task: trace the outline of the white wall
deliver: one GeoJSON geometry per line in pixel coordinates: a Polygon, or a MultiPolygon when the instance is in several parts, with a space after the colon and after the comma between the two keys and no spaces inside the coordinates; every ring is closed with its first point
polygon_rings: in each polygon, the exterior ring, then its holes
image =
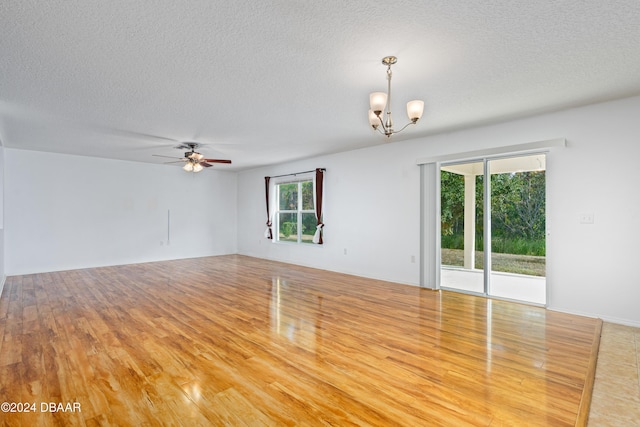
{"type": "Polygon", "coordinates": [[[419,239],[418,227],[419,221],[419,202],[420,192],[419,169],[415,164],[415,156],[389,146],[383,146],[375,149],[360,150],[269,168],[240,173],[238,179],[239,193],[238,214],[239,228],[238,241],[239,253],[300,264],[331,270],[406,283],[418,283],[419,239]],[[326,190],[323,208],[325,245],[321,246],[313,245],[300,246],[284,243],[272,243],[263,237],[266,220],[264,185],[264,176],[311,170],[317,167],[326,167],[324,186],[326,190]],[[411,256],[415,256],[415,263],[411,263],[411,256]]]}
{"type": "Polygon", "coordinates": [[[640,270],[637,266],[637,242],[640,237],[640,167],[640,96],[626,99],[409,141],[394,142],[365,149],[243,172],[238,176],[238,251],[243,254],[410,284],[419,284],[420,178],[416,159],[428,157],[565,137],[568,147],[550,153],[547,159],[547,188],[549,205],[547,278],[549,285],[549,308],[558,310],[600,317],[607,320],[640,326],[640,270]],[[263,237],[266,219],[264,203],[264,176],[309,170],[318,167],[327,167],[325,182],[325,244],[322,248],[272,243],[263,237]],[[593,213],[596,221],[590,225],[580,224],[578,218],[581,213],[593,213]],[[413,255],[417,263],[410,262],[413,255]]]}
{"type": "Polygon", "coordinates": [[[10,149],[5,149],[5,266],[7,275],[52,271],[234,253],[236,249],[237,174],[209,169],[198,174],[188,174],[176,167],[10,149]],[[171,215],[171,236],[167,243],[167,210],[171,215]]]}

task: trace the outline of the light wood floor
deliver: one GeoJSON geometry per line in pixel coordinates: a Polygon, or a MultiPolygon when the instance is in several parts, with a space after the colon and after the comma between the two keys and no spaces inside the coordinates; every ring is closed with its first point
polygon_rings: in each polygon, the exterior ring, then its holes
{"type": "Polygon", "coordinates": [[[462,426],[583,425],[588,414],[601,321],[529,306],[448,292],[433,291],[234,255],[11,277],[7,279],[0,303],[0,402],[35,403],[35,413],[0,413],[1,425],[188,425],[340,425],[462,426]],[[50,412],[47,401],[55,405],[71,411],[50,412]]]}

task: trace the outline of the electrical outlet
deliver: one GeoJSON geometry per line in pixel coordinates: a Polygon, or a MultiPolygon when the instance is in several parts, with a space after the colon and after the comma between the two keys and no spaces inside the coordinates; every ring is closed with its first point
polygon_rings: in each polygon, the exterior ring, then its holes
{"type": "Polygon", "coordinates": [[[347,250],[348,249],[344,248],[344,253],[343,251],[344,255],[347,255],[347,250]]]}
{"type": "Polygon", "coordinates": [[[594,222],[594,214],[592,213],[583,213],[579,215],[579,223],[582,224],[593,224],[594,222]]]}
{"type": "Polygon", "coordinates": [[[411,255],[411,263],[415,263],[416,262],[415,255],[411,255]]]}

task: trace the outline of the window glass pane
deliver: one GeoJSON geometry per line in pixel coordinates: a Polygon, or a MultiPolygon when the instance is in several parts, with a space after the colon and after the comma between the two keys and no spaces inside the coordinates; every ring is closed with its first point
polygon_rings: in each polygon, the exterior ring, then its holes
{"type": "Polygon", "coordinates": [[[279,210],[297,210],[298,185],[297,183],[291,183],[287,184],[279,184],[279,210]]]}
{"type": "Polygon", "coordinates": [[[491,272],[488,291],[490,295],[542,304],[546,302],[545,258],[546,254],[546,181],[545,177],[546,159],[544,154],[537,155],[497,159],[489,161],[491,177],[490,185],[491,193],[490,203],[491,221],[491,272]]]}
{"type": "Polygon", "coordinates": [[[450,172],[443,167],[441,167],[441,265],[456,266],[462,267],[464,265],[463,261],[464,237],[463,231],[464,225],[464,176],[461,174],[450,172]]]}
{"type": "Polygon", "coordinates": [[[483,210],[483,174],[484,164],[482,161],[447,165],[441,166],[441,286],[444,287],[479,293],[484,293],[483,253],[483,223],[484,219],[483,210]]]}
{"type": "Polygon", "coordinates": [[[302,192],[302,210],[314,210],[313,189],[313,182],[311,181],[301,182],[302,192]]]}
{"type": "Polygon", "coordinates": [[[279,213],[278,219],[279,229],[279,240],[286,241],[297,242],[298,239],[297,234],[297,213],[279,213]]]}
{"type": "Polygon", "coordinates": [[[316,230],[317,224],[315,213],[302,213],[302,234],[301,238],[303,243],[313,243],[312,240],[316,230]]]}
{"type": "Polygon", "coordinates": [[[491,203],[492,237],[491,241],[492,251],[492,271],[545,277],[545,225],[546,215],[545,211],[546,193],[544,162],[544,155],[491,160],[491,203]]]}

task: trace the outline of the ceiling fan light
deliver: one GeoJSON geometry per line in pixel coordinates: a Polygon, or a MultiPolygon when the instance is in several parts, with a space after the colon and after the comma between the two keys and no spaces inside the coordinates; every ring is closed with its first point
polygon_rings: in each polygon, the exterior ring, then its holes
{"type": "Polygon", "coordinates": [[[154,155],[152,156],[167,157],[179,161],[167,162],[165,163],[182,163],[182,169],[186,172],[199,172],[206,168],[213,166],[210,162],[217,163],[232,164],[231,160],[219,159],[206,159],[204,155],[194,151],[200,144],[192,142],[184,143],[176,147],[178,149],[189,149],[189,151],[184,152],[184,157],[180,158],[176,158],[162,155],[154,155]]]}
{"type": "Polygon", "coordinates": [[[413,100],[407,103],[407,114],[412,123],[416,123],[422,116],[424,109],[424,101],[420,100],[413,100]]]}
{"type": "Polygon", "coordinates": [[[387,101],[387,94],[383,92],[374,92],[370,94],[370,109],[374,112],[376,116],[379,116],[385,108],[387,101]]]}

